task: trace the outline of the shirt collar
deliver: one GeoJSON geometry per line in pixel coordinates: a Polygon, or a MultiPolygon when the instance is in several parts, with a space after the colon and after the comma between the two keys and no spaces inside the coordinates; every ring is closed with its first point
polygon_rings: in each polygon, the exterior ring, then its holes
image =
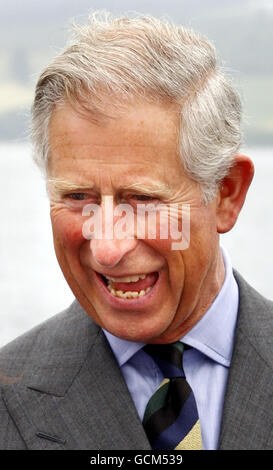
{"type": "Polygon", "coordinates": [[[225,268],[225,279],[220,291],[203,317],[199,321],[181,340],[187,344],[197,349],[209,357],[222,365],[229,366],[231,359],[233,349],[235,328],[236,326],[239,298],[238,286],[233,275],[232,266],[228,253],[221,246],[225,268]]]}
{"type": "MultiPolygon", "coordinates": [[[[229,366],[230,364],[233,347],[235,326],[236,326],[239,296],[237,284],[233,275],[230,259],[226,251],[221,246],[225,267],[225,279],[221,289],[217,296],[205,314],[199,321],[181,340],[182,341],[198,350],[215,361],[225,366],[229,366]]],[[[117,337],[105,330],[103,330],[120,367],[124,364],[143,347],[144,343],[132,342],[117,337]]]]}
{"type": "Polygon", "coordinates": [[[144,343],[132,342],[115,336],[103,329],[104,332],[116,359],[120,367],[123,365],[135,354],[144,346],[144,343]]]}

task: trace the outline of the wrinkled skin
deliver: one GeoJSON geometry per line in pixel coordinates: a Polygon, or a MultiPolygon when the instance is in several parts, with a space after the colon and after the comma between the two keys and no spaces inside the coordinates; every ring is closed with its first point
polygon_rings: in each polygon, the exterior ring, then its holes
{"type": "Polygon", "coordinates": [[[177,149],[179,114],[175,105],[154,105],[146,103],[136,103],[114,119],[107,119],[99,123],[79,113],[69,105],[54,110],[50,125],[50,153],[49,178],[66,182],[62,188],[50,184],[51,216],[56,256],[67,281],[79,302],[96,323],[118,337],[148,343],[169,343],[177,340],[189,331],[204,314],[218,293],[224,280],[225,271],[219,244],[219,234],[231,229],[237,218],[253,175],[253,164],[246,156],[238,155],[234,166],[223,182],[216,196],[209,204],[205,205],[199,185],[186,175],[177,149]],[[125,202],[135,208],[139,201],[143,202],[143,194],[147,200],[167,204],[190,204],[190,245],[186,250],[176,251],[171,249],[171,239],[163,240],[157,235],[156,239],[98,239],[86,240],[81,232],[83,223],[82,208],[89,203],[100,204],[104,213],[106,196],[113,196],[114,203],[125,202]],[[160,287],[142,303],[134,303],[134,308],[112,304],[109,299],[98,287],[96,272],[114,277],[153,272],[160,272],[160,287]],[[137,190],[129,187],[137,182],[137,190]]]}

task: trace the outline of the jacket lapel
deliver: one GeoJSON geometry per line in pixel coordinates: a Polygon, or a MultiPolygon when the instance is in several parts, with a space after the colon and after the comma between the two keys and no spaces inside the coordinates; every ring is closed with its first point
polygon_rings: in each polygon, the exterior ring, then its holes
{"type": "MultiPolygon", "coordinates": [[[[103,333],[84,313],[85,317],[76,314],[77,321],[85,323],[82,331],[81,342],[74,341],[74,348],[78,352],[73,354],[71,348],[67,357],[60,357],[49,369],[37,368],[35,377],[31,376],[25,386],[21,383],[10,385],[3,391],[3,398],[10,413],[28,449],[119,449],[151,449],[122,375],[103,333]],[[89,329],[89,340],[87,348],[86,334],[89,329]]],[[[71,324],[70,336],[74,334],[74,339],[78,336],[75,332],[76,325],[71,324]]],[[[50,352],[54,357],[54,348],[50,352]]]]}
{"type": "Polygon", "coordinates": [[[270,318],[269,304],[235,272],[236,279],[239,285],[240,299],[237,330],[232,360],[227,387],[223,416],[220,440],[220,449],[267,449],[267,446],[272,446],[272,425],[273,419],[272,412],[273,408],[272,393],[273,378],[272,369],[272,345],[271,330],[268,326],[270,318]]]}

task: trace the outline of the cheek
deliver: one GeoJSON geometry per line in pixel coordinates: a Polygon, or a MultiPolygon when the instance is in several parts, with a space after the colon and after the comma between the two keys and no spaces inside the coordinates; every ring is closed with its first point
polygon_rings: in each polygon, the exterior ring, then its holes
{"type": "Polygon", "coordinates": [[[169,238],[170,239],[162,239],[158,238],[153,240],[145,240],[145,243],[151,247],[158,255],[158,253],[166,260],[165,267],[167,271],[166,281],[175,298],[183,288],[185,268],[184,263],[184,251],[176,250],[173,249],[173,240],[169,238]]]}
{"type": "Polygon", "coordinates": [[[77,214],[71,214],[64,210],[51,210],[51,220],[52,226],[55,245],[59,245],[65,249],[74,250],[78,248],[85,240],[82,233],[82,229],[83,219],[81,215],[77,214]]]}
{"type": "MultiPolygon", "coordinates": [[[[168,219],[162,219],[163,223],[157,220],[156,229],[149,232],[153,236],[149,236],[148,232],[146,229],[145,238],[145,243],[152,247],[156,251],[161,253],[164,257],[177,259],[181,258],[181,252],[189,248],[190,238],[190,223],[182,222],[181,218],[176,218],[178,219],[168,217],[168,219]]],[[[146,227],[149,225],[146,220],[146,227]]]]}

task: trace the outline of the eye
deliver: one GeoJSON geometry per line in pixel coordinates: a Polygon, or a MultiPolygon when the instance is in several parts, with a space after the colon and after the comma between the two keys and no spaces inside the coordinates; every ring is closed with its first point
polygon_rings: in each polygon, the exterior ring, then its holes
{"type": "Polygon", "coordinates": [[[73,193],[68,195],[67,196],[67,197],[76,201],[80,201],[84,200],[88,198],[88,195],[84,193],[73,193]]]}
{"type": "Polygon", "coordinates": [[[149,209],[149,211],[157,210],[159,206],[160,202],[160,200],[154,196],[142,194],[134,194],[130,196],[129,196],[128,200],[129,204],[136,210],[141,212],[139,212],[140,214],[143,209],[145,211],[149,209]]]}
{"type": "Polygon", "coordinates": [[[83,192],[70,192],[72,193],[68,193],[63,196],[63,201],[67,206],[68,207],[74,210],[82,210],[83,206],[90,203],[96,204],[99,202],[98,198],[96,194],[91,194],[83,192]]]}
{"type": "Polygon", "coordinates": [[[146,195],[141,195],[135,194],[137,195],[132,195],[131,197],[136,200],[139,201],[152,201],[154,198],[150,196],[146,195]]]}

